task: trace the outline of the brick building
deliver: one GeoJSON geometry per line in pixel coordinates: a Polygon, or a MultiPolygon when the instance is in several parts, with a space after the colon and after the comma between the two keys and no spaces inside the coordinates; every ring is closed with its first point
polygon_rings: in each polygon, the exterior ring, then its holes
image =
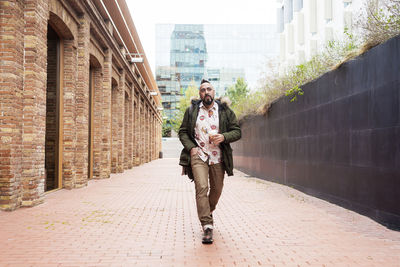
{"type": "Polygon", "coordinates": [[[44,201],[45,192],[61,188],[71,189],[86,186],[90,178],[108,178],[111,173],[117,173],[157,158],[161,149],[161,130],[162,118],[158,108],[161,104],[160,94],[145,56],[143,63],[133,63],[132,54],[144,54],[139,38],[124,0],[0,0],[0,209],[13,210],[22,206],[33,206],[44,201]]]}

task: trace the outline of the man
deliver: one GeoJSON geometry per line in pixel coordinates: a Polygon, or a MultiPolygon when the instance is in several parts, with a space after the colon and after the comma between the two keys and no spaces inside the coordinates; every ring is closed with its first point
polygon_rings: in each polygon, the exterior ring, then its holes
{"type": "Polygon", "coordinates": [[[195,183],[196,201],[198,216],[204,231],[202,242],[204,244],[211,244],[213,241],[212,237],[213,231],[213,220],[212,213],[215,209],[222,191],[225,171],[229,176],[233,175],[233,167],[232,150],[229,144],[241,138],[241,130],[234,113],[226,104],[214,99],[215,95],[215,90],[209,81],[202,79],[199,91],[200,100],[193,100],[190,107],[186,111],[181,125],[179,131],[179,138],[184,147],[181,153],[179,164],[183,166],[185,172],[195,183]],[[210,191],[208,195],[209,188],[208,183],[210,183],[210,191]]]}

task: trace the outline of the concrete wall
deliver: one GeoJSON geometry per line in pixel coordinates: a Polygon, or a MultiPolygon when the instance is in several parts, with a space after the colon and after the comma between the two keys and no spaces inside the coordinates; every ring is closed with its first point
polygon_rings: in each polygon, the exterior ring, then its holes
{"type": "Polygon", "coordinates": [[[400,36],[372,49],[356,59],[346,63],[338,69],[328,73],[316,80],[303,86],[304,96],[300,96],[296,102],[290,103],[288,98],[282,98],[273,104],[267,116],[258,116],[249,118],[242,123],[243,138],[233,145],[235,152],[235,167],[253,175],[269,180],[296,187],[305,192],[328,200],[366,215],[387,225],[400,226],[400,40],[400,36]]]}

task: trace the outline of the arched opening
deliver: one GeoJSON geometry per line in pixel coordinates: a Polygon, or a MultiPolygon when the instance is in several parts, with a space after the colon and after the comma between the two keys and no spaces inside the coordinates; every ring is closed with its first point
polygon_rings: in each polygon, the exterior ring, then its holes
{"type": "Polygon", "coordinates": [[[95,152],[94,146],[96,138],[99,143],[99,129],[98,125],[100,125],[101,115],[101,108],[99,103],[99,94],[101,91],[101,65],[97,58],[91,54],[90,56],[89,73],[89,89],[88,118],[88,179],[92,179],[94,176],[100,176],[99,175],[99,166],[100,162],[99,157],[99,148],[96,148],[98,152],[95,152]],[[95,174],[95,168],[97,173],[95,174]],[[96,163],[97,165],[97,170],[96,167],[96,163]]]}
{"type": "Polygon", "coordinates": [[[129,96],[127,92],[125,92],[124,97],[124,168],[128,170],[129,164],[129,157],[130,149],[129,151],[130,139],[130,103],[129,96]]]}
{"type": "Polygon", "coordinates": [[[99,178],[101,176],[101,172],[102,166],[101,167],[102,149],[102,137],[103,131],[101,128],[102,122],[103,102],[103,90],[102,88],[103,84],[102,67],[97,57],[90,53],[90,57],[89,78],[89,94],[88,125],[89,123],[88,132],[88,179],[91,179],[95,177],[99,178]]]}
{"type": "Polygon", "coordinates": [[[45,191],[56,189],[62,187],[61,176],[62,146],[61,137],[62,133],[60,124],[62,123],[62,113],[61,109],[62,97],[62,55],[63,49],[62,44],[62,40],[50,24],[48,25],[47,40],[47,75],[46,98],[46,120],[45,143],[45,191]]]}
{"type": "MultiPolygon", "coordinates": [[[[74,41],[74,36],[70,29],[58,15],[50,11],[49,16],[47,34],[47,70],[46,93],[46,119],[45,142],[45,192],[63,187],[63,152],[64,148],[63,139],[64,126],[63,121],[64,112],[67,112],[67,116],[70,115],[68,110],[64,110],[64,102],[63,97],[65,88],[66,92],[72,90],[68,82],[64,84],[64,71],[68,72],[71,68],[71,64],[67,64],[73,59],[72,45],[74,41]]],[[[70,145],[66,144],[66,150],[70,145]]]]}
{"type": "Polygon", "coordinates": [[[88,108],[89,113],[88,120],[89,124],[88,131],[88,139],[89,137],[88,144],[88,179],[94,178],[93,177],[93,139],[94,135],[93,126],[93,116],[94,84],[95,84],[94,77],[94,68],[91,63],[90,65],[89,72],[89,110],[88,108]]]}
{"type": "Polygon", "coordinates": [[[117,172],[118,158],[118,123],[119,125],[118,118],[118,85],[117,81],[113,78],[112,79],[112,86],[111,91],[112,89],[111,98],[112,103],[111,108],[111,115],[112,113],[111,120],[111,170],[112,174],[117,172]]]}

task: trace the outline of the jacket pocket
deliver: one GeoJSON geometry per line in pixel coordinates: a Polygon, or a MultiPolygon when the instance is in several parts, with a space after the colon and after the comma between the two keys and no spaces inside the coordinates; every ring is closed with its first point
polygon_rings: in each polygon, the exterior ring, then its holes
{"type": "Polygon", "coordinates": [[[184,148],[183,148],[180,155],[179,165],[184,166],[190,166],[190,154],[188,154],[184,148]]]}

